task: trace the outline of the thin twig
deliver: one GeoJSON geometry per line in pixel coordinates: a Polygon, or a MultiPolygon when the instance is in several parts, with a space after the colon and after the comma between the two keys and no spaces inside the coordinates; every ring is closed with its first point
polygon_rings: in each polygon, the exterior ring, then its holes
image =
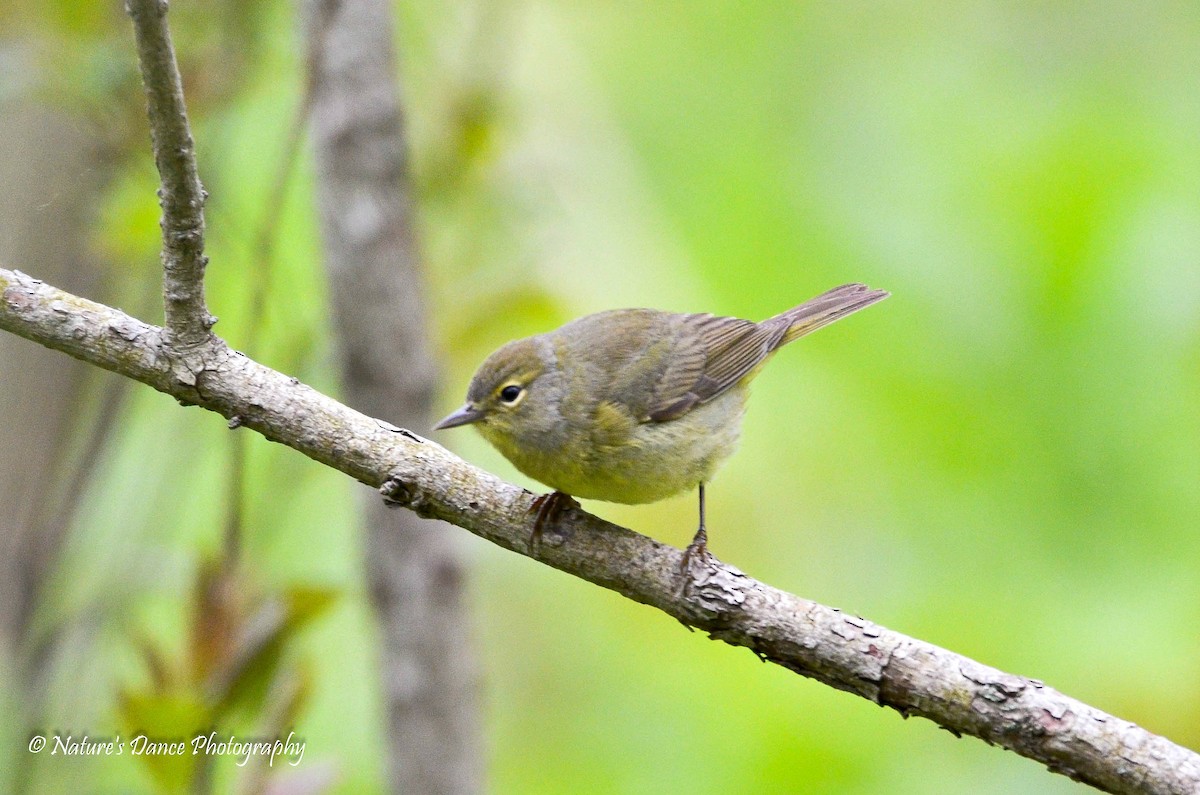
{"type": "Polygon", "coordinates": [[[164,332],[112,308],[73,296],[18,272],[0,269],[0,328],[139,381],[188,403],[203,406],[386,493],[386,498],[424,515],[444,519],[495,543],[656,608],[729,644],[748,647],[763,659],[909,715],[924,716],[955,733],[975,736],[1040,762],[1050,769],[1112,793],[1200,793],[1200,755],[1032,680],[999,671],[946,650],[768,586],[717,562],[699,574],[687,593],[681,593],[679,578],[681,551],[577,510],[568,510],[533,553],[528,549],[533,495],[472,466],[432,442],[362,414],[232,350],[220,340],[182,351],[163,346],[164,332]]]}
{"type": "Polygon", "coordinates": [[[133,21],[140,67],[147,100],[153,150],[161,184],[159,192],[163,241],[162,260],[165,327],[170,341],[179,345],[195,345],[205,342],[216,319],[209,314],[205,303],[203,278],[207,260],[204,254],[204,203],[206,196],[198,175],[193,141],[188,123],[181,79],[166,18],[167,4],[164,0],[127,0],[126,9],[133,21]]]}

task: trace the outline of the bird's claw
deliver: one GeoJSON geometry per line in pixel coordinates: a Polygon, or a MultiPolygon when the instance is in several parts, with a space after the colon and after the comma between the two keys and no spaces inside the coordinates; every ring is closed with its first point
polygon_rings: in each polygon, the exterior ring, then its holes
{"type": "Polygon", "coordinates": [[[541,542],[543,531],[547,525],[556,524],[566,510],[580,507],[578,503],[569,495],[559,491],[554,491],[547,494],[540,495],[535,498],[529,510],[535,517],[534,526],[529,539],[528,548],[531,555],[535,554],[541,542]]]}
{"type": "Polygon", "coordinates": [[[689,585],[693,583],[695,579],[692,574],[693,565],[701,571],[715,567],[718,561],[709,551],[707,547],[707,534],[703,525],[698,531],[692,541],[685,549],[681,558],[679,571],[681,579],[680,595],[685,596],[689,585]]]}

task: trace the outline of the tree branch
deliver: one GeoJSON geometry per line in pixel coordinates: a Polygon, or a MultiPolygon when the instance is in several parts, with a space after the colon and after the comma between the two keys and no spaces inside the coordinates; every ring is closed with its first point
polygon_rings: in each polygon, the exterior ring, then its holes
{"type": "Polygon", "coordinates": [[[200,344],[206,340],[216,319],[209,314],[205,302],[203,278],[207,260],[204,254],[204,203],[207,196],[198,177],[194,145],[187,118],[181,79],[166,18],[167,0],[127,0],[126,9],[133,21],[140,67],[147,100],[153,149],[161,183],[159,192],[163,241],[161,260],[164,271],[164,316],[167,333],[177,345],[200,344]]]}
{"type": "Polygon", "coordinates": [[[371,419],[231,349],[215,336],[203,344],[178,350],[167,344],[163,330],[109,307],[73,296],[21,273],[0,269],[0,328],[149,385],[187,404],[195,404],[228,417],[231,427],[243,425],[384,492],[386,498],[426,516],[447,520],[495,543],[656,608],[731,645],[747,647],[763,659],[909,715],[924,716],[956,734],[970,734],[1038,761],[1055,771],[1107,791],[1119,793],[1192,793],[1200,791],[1200,755],[1058,692],[1037,681],[1002,672],[946,650],[768,586],[717,562],[682,595],[679,578],[681,551],[577,510],[568,510],[535,550],[528,549],[533,495],[464,462],[436,444],[380,420],[371,419]]]}

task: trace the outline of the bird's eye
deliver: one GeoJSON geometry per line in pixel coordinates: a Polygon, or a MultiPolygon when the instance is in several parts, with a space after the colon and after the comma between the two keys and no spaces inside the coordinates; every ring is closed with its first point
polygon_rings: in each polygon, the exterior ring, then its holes
{"type": "Polygon", "coordinates": [[[509,385],[500,390],[500,398],[502,402],[509,404],[515,403],[521,395],[522,391],[521,387],[517,385],[509,385]]]}

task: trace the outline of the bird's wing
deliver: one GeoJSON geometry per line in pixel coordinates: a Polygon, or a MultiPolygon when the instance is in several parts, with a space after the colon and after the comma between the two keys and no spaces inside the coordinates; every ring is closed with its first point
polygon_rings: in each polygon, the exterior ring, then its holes
{"type": "Polygon", "coordinates": [[[677,419],[695,407],[722,394],[747,376],[777,348],[811,332],[887,297],[889,293],[856,283],[835,288],[781,314],[758,323],[730,317],[716,317],[706,314],[679,315],[672,318],[675,324],[674,349],[657,381],[645,421],[661,422],[677,419]]]}
{"type": "Polygon", "coordinates": [[[695,407],[724,393],[748,374],[776,348],[789,327],[785,324],[761,324],[730,317],[718,317],[707,314],[679,315],[680,326],[676,337],[678,341],[668,366],[659,378],[647,416],[648,421],[661,422],[677,419],[695,407]]]}

